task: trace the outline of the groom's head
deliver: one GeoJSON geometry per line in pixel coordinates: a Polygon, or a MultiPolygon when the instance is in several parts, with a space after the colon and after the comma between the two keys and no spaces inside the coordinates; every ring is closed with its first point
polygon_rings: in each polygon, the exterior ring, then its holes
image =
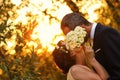
{"type": "Polygon", "coordinates": [[[61,28],[64,34],[66,35],[69,31],[74,30],[76,26],[80,26],[86,29],[86,26],[88,26],[92,24],[78,13],[68,13],[70,14],[66,14],[63,18],[61,22],[61,28]]]}

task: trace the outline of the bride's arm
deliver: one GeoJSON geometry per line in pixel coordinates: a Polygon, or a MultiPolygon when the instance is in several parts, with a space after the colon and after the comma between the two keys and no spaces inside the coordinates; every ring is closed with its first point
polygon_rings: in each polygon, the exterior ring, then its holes
{"type": "Polygon", "coordinates": [[[98,75],[99,75],[102,80],[107,80],[109,77],[109,75],[103,66],[96,60],[94,56],[94,52],[92,48],[90,47],[86,47],[85,45],[85,52],[88,54],[85,54],[89,56],[87,56],[90,62],[90,63],[95,70],[98,75]]]}
{"type": "Polygon", "coordinates": [[[98,75],[99,75],[102,80],[106,80],[110,77],[109,76],[107,72],[101,64],[94,58],[90,61],[90,62],[93,67],[98,75]]]}
{"type": "MultiPolygon", "coordinates": [[[[75,79],[73,80],[102,80],[99,76],[99,75],[94,72],[87,67],[88,66],[79,65],[75,65],[71,67],[69,73],[70,71],[71,76],[75,79]]],[[[69,79],[68,75],[67,78],[69,79]]]]}

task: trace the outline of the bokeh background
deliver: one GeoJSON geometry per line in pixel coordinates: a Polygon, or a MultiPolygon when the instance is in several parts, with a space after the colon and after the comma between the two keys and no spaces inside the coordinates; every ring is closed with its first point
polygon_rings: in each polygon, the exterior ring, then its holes
{"type": "Polygon", "coordinates": [[[72,12],[78,12],[90,21],[93,22],[99,22],[106,25],[110,26],[119,31],[120,31],[120,0],[0,0],[0,80],[66,80],[66,75],[61,72],[57,67],[54,62],[52,57],[51,54],[55,47],[56,43],[60,40],[64,40],[65,37],[60,28],[60,24],[61,20],[65,14],[72,12]]]}

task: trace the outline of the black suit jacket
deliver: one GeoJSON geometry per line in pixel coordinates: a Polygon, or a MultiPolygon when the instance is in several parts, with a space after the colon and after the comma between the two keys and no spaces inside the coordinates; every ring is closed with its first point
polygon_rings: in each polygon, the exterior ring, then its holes
{"type": "Polygon", "coordinates": [[[98,63],[102,64],[105,69],[106,69],[110,76],[109,80],[120,80],[120,33],[119,33],[115,30],[114,29],[103,25],[99,23],[98,23],[95,30],[95,33],[93,41],[93,47],[94,51],[98,51],[95,53],[95,58],[100,62],[98,63]]]}

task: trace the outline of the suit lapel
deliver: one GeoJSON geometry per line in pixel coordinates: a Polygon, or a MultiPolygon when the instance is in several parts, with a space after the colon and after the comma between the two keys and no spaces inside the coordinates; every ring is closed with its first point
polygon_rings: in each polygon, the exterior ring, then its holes
{"type": "Polygon", "coordinates": [[[100,34],[101,34],[103,27],[99,22],[96,27],[94,36],[93,43],[93,48],[95,52],[96,50],[96,54],[100,49],[101,51],[100,44],[101,39],[100,41],[101,38],[100,34]]]}

